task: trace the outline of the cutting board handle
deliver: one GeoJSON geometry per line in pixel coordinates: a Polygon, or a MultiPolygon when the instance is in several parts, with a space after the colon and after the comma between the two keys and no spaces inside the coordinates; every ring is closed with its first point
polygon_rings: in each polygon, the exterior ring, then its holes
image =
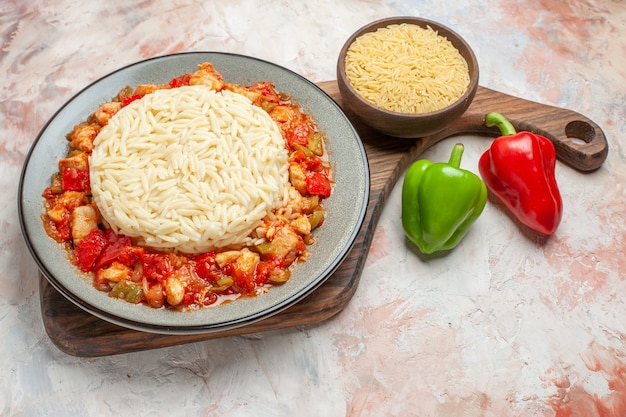
{"type": "Polygon", "coordinates": [[[552,141],[555,146],[558,159],[564,163],[580,171],[592,171],[598,169],[608,156],[608,143],[603,131],[596,123],[584,116],[574,111],[530,101],[481,87],[478,91],[470,107],[464,115],[442,131],[430,136],[422,138],[418,143],[418,147],[423,150],[448,137],[460,134],[478,134],[496,137],[500,135],[497,127],[490,128],[485,126],[484,119],[486,114],[493,111],[503,114],[513,125],[517,131],[529,131],[546,137],[552,141]]]}

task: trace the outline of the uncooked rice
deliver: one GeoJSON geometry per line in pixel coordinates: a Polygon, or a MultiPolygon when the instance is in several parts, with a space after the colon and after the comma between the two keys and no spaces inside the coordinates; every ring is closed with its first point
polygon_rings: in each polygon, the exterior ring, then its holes
{"type": "Polygon", "coordinates": [[[90,161],[90,178],[93,198],[105,221],[114,231],[134,238],[137,244],[158,249],[169,249],[189,254],[198,253],[224,248],[254,244],[251,233],[271,211],[287,203],[289,189],[288,156],[284,140],[277,125],[265,111],[254,105],[245,96],[228,91],[217,92],[205,86],[186,86],[181,88],[159,90],[131,103],[115,114],[96,137],[90,161]]]}
{"type": "Polygon", "coordinates": [[[425,28],[412,24],[403,23],[390,25],[359,36],[349,47],[345,59],[345,70],[350,83],[360,96],[381,108],[399,113],[426,113],[442,109],[458,100],[469,87],[469,70],[464,58],[448,39],[440,35],[430,27],[425,28]]]}

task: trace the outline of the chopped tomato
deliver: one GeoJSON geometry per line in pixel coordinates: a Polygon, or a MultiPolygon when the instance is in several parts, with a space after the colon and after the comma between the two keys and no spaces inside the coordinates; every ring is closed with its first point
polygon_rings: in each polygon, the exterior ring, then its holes
{"type": "Polygon", "coordinates": [[[139,94],[132,94],[134,95],[127,96],[122,99],[122,107],[124,107],[128,105],[134,101],[141,99],[143,97],[139,94]]]}
{"type": "Polygon", "coordinates": [[[118,235],[113,232],[112,229],[107,229],[105,235],[107,239],[108,243],[97,260],[94,266],[94,269],[98,269],[108,265],[117,259],[125,248],[133,245],[132,241],[129,237],[122,235],[118,235]]]}
{"type": "Polygon", "coordinates": [[[213,304],[218,300],[218,296],[215,292],[211,291],[207,291],[205,284],[201,283],[196,280],[191,280],[186,287],[186,291],[184,295],[183,300],[181,304],[185,306],[196,305],[202,305],[207,306],[213,304]]]}
{"type": "MultiPolygon", "coordinates": [[[[51,187],[46,187],[42,194],[42,197],[47,200],[53,199],[57,197],[59,193],[55,188],[51,187]]],[[[62,192],[62,188],[60,191],[62,192]]]]}
{"type": "Polygon", "coordinates": [[[286,133],[288,143],[292,148],[294,144],[296,144],[307,147],[308,142],[308,138],[310,133],[310,129],[308,125],[304,124],[298,124],[286,133]]]}
{"type": "Polygon", "coordinates": [[[80,241],[74,250],[78,266],[85,272],[92,271],[94,263],[101,254],[107,244],[107,240],[103,232],[99,229],[94,229],[85,237],[80,241]]]}
{"type": "Polygon", "coordinates": [[[298,149],[291,153],[289,160],[295,162],[300,163],[304,162],[308,158],[306,154],[301,150],[298,149]]]}
{"type": "Polygon", "coordinates": [[[56,242],[60,243],[69,241],[71,237],[71,228],[70,221],[71,217],[69,211],[65,211],[62,221],[58,222],[53,221],[47,216],[42,216],[43,224],[45,230],[48,235],[53,238],[56,242]]]}
{"type": "Polygon", "coordinates": [[[185,287],[185,293],[182,300],[181,305],[187,306],[198,303],[200,294],[203,290],[204,286],[195,280],[190,280],[185,287]]]}
{"type": "Polygon", "coordinates": [[[171,88],[175,88],[183,86],[188,86],[190,81],[191,75],[192,74],[184,74],[184,75],[174,78],[168,83],[171,88]]]}
{"type": "Polygon", "coordinates": [[[281,98],[279,94],[275,90],[273,83],[269,82],[257,82],[249,87],[250,90],[260,92],[264,101],[267,102],[275,103],[277,104],[281,102],[281,98]]]}
{"type": "Polygon", "coordinates": [[[274,257],[267,260],[261,261],[258,263],[255,272],[255,281],[257,285],[263,286],[269,282],[269,277],[279,269],[284,269],[289,267],[283,264],[285,258],[279,257],[274,257]]]}
{"type": "Polygon", "coordinates": [[[46,200],[45,206],[46,211],[53,210],[56,215],[53,220],[48,214],[41,216],[46,233],[56,241],[60,243],[69,241],[72,237],[71,230],[71,212],[72,206],[69,207],[61,201],[63,194],[58,194],[49,187],[44,191],[43,195],[46,200]]]}
{"type": "Polygon", "coordinates": [[[218,295],[214,292],[210,291],[207,291],[204,295],[203,299],[201,301],[203,305],[208,306],[215,303],[218,299],[218,295]]]}
{"type": "Polygon", "coordinates": [[[86,191],[90,190],[90,186],[89,171],[88,169],[66,168],[62,170],[62,186],[63,190],[68,191],[86,191]]]}
{"type": "Polygon", "coordinates": [[[320,158],[316,157],[307,157],[302,163],[307,170],[310,171],[316,172],[321,170],[324,166],[323,162],[320,158]]]}
{"type": "Polygon", "coordinates": [[[161,281],[167,278],[172,273],[172,267],[170,257],[166,254],[144,252],[141,257],[144,278],[161,281]]]}
{"type": "Polygon", "coordinates": [[[220,275],[220,273],[217,269],[217,265],[215,259],[215,252],[209,252],[201,255],[196,259],[196,267],[195,265],[196,274],[201,278],[206,280],[210,282],[214,282],[220,275]]]}
{"type": "Polygon", "coordinates": [[[255,279],[258,285],[262,285],[266,284],[271,273],[276,266],[270,261],[262,261],[257,264],[255,272],[255,279]]]}
{"type": "Polygon", "coordinates": [[[243,294],[248,294],[253,292],[256,286],[253,274],[247,273],[236,267],[235,263],[229,263],[224,266],[223,272],[228,275],[232,277],[234,281],[234,286],[243,294]]]}
{"type": "Polygon", "coordinates": [[[197,304],[198,297],[198,293],[194,291],[186,291],[184,295],[183,299],[181,303],[184,306],[189,306],[195,304],[197,304]]]}
{"type": "Polygon", "coordinates": [[[306,177],[306,188],[308,193],[312,195],[317,195],[323,198],[328,198],[331,194],[331,184],[328,178],[324,174],[318,173],[313,173],[306,177]]]}
{"type": "Polygon", "coordinates": [[[142,256],[145,252],[144,248],[137,246],[132,245],[130,246],[124,246],[121,250],[117,260],[121,263],[127,266],[131,266],[141,261],[142,256]]]}
{"type": "Polygon", "coordinates": [[[290,161],[296,162],[300,164],[304,168],[309,171],[313,171],[316,172],[321,171],[324,167],[324,163],[322,159],[314,155],[306,155],[303,150],[295,150],[290,156],[290,161]]]}

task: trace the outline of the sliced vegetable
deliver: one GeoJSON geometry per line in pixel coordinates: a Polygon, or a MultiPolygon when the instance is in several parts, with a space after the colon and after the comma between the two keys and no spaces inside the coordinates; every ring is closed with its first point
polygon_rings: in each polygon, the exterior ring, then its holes
{"type": "Polygon", "coordinates": [[[320,196],[322,198],[327,198],[331,195],[332,189],[331,184],[327,176],[316,172],[311,174],[306,177],[306,189],[309,194],[314,195],[320,196]]]}
{"type": "Polygon", "coordinates": [[[61,171],[62,179],[62,189],[65,191],[86,191],[90,190],[90,186],[89,169],[66,168],[61,171]]]}
{"type": "Polygon", "coordinates": [[[125,280],[123,280],[117,283],[109,293],[109,296],[116,298],[123,299],[128,302],[136,304],[142,300],[143,294],[141,285],[125,280]]]}
{"type": "Polygon", "coordinates": [[[74,250],[75,255],[78,266],[85,272],[92,271],[94,264],[104,249],[107,244],[107,240],[103,232],[99,229],[93,229],[87,236],[80,240],[80,242],[74,250]]]}

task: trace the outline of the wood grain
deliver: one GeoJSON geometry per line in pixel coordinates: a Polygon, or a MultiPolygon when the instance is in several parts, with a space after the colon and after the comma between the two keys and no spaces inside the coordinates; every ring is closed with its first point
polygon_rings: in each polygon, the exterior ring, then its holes
{"type": "MultiPolygon", "coordinates": [[[[371,174],[371,191],[364,223],[348,256],[331,277],[306,298],[273,316],[246,326],[212,333],[192,335],[168,335],[140,332],[115,325],[90,315],[66,299],[40,276],[40,301],[44,326],[49,337],[60,350],[70,355],[85,357],[95,357],[153,349],[218,338],[314,324],[328,320],[342,311],[355,293],[384,203],[399,177],[412,161],[431,146],[450,136],[470,133],[495,137],[498,130],[483,127],[484,115],[491,110],[505,114],[518,130],[529,130],[546,136],[554,142],[559,160],[581,171],[591,171],[599,168],[607,157],[608,147],[604,134],[598,125],[580,114],[564,109],[543,105],[500,93],[480,86],[471,106],[463,116],[450,126],[436,135],[418,139],[401,139],[386,137],[374,131],[359,121],[353,114],[346,112],[361,137],[368,157],[371,174]]],[[[335,81],[321,82],[319,86],[341,105],[341,99],[335,81]]]]}

